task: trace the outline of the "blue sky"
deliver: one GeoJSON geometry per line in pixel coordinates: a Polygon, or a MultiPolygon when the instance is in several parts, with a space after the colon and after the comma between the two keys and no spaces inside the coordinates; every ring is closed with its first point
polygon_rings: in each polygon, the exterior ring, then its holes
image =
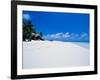
{"type": "Polygon", "coordinates": [[[90,36],[89,31],[90,26],[89,23],[90,25],[89,20],[89,16],[90,18],[89,14],[75,13],[69,13],[53,12],[45,12],[29,11],[23,11],[23,18],[28,19],[26,20],[31,20],[33,25],[35,25],[36,30],[37,32],[41,32],[43,33],[43,37],[48,40],[53,40],[68,41],[72,41],[77,42],[75,41],[81,42],[79,41],[85,42],[89,42],[89,34],[90,36]]]}

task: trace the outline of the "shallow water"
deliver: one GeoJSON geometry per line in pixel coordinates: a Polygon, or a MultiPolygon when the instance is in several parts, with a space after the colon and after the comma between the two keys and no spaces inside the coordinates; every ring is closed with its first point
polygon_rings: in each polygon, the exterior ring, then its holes
{"type": "Polygon", "coordinates": [[[89,48],[90,48],[90,43],[88,42],[73,42],[73,43],[82,47],[89,48]]]}

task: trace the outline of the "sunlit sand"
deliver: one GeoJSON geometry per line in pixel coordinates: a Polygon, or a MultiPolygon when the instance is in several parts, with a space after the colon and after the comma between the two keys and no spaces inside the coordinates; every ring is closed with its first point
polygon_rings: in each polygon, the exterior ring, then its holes
{"type": "Polygon", "coordinates": [[[90,48],[80,46],[72,42],[68,42],[54,41],[33,41],[29,42],[23,42],[23,68],[25,69],[40,68],[50,68],[54,67],[52,68],[57,67],[70,67],[81,66],[85,66],[89,65],[90,56],[89,49],[90,48]]]}

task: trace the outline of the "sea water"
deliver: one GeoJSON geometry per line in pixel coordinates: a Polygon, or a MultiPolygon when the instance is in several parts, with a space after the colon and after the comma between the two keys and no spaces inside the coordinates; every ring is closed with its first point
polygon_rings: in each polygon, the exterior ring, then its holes
{"type": "Polygon", "coordinates": [[[89,48],[90,48],[90,43],[88,42],[75,42],[73,43],[82,47],[89,48]]]}

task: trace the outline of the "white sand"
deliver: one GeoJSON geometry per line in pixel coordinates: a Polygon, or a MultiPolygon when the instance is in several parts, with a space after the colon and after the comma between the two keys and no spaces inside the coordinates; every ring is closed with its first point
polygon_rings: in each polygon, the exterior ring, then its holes
{"type": "Polygon", "coordinates": [[[23,68],[25,69],[40,68],[44,68],[59,67],[68,67],[81,66],[85,66],[89,65],[89,58],[90,60],[89,56],[90,56],[89,52],[89,48],[82,47],[73,43],[74,42],[68,42],[52,41],[33,41],[29,42],[23,42],[23,68]]]}

